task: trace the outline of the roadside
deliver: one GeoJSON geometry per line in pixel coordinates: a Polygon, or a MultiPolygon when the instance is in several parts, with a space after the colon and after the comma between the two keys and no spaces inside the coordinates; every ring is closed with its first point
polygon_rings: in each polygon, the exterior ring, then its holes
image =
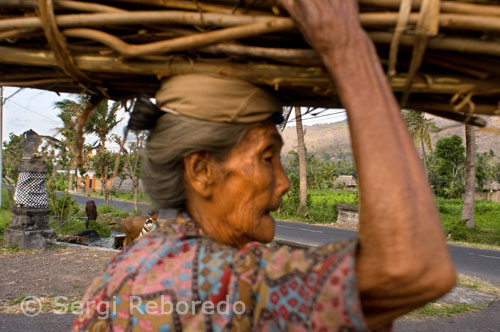
{"type": "MultiPolygon", "coordinates": [[[[0,263],[4,272],[0,276],[0,332],[25,331],[69,331],[75,316],[69,313],[54,314],[61,311],[70,312],[78,309],[76,303],[81,300],[84,292],[98,273],[102,271],[116,252],[89,247],[55,246],[49,249],[23,251],[0,247],[0,263]],[[21,302],[29,296],[40,298],[41,312],[37,317],[28,317],[21,313],[21,302]],[[65,297],[57,301],[56,296],[65,297]]],[[[500,287],[475,278],[460,275],[458,287],[441,299],[420,309],[398,320],[395,325],[394,332],[413,332],[436,331],[445,332],[500,331],[495,329],[500,323],[500,304],[498,300],[500,295],[500,287]],[[483,328],[473,329],[475,325],[483,328]],[[477,322],[471,326],[470,321],[477,322]]]]}
{"type": "MultiPolygon", "coordinates": [[[[286,218],[280,218],[280,221],[296,223],[300,223],[308,225],[315,225],[335,228],[354,231],[358,231],[359,227],[357,223],[349,222],[342,222],[320,223],[315,223],[307,222],[303,220],[290,219],[286,218]]],[[[472,243],[460,241],[454,241],[448,239],[447,244],[451,245],[467,247],[473,248],[500,251],[500,246],[478,243],[472,243]]]]}
{"type": "MultiPolygon", "coordinates": [[[[134,204],[134,199],[132,198],[125,198],[123,194],[121,194],[121,195],[117,197],[113,195],[109,195],[109,201],[112,202],[125,202],[129,203],[134,204]]],[[[68,193],[73,196],[78,196],[87,198],[88,193],[72,190],[68,190],[68,193]]],[[[144,199],[138,199],[138,205],[143,206],[149,206],[152,204],[149,198],[147,197],[142,198],[144,199]]],[[[90,193],[93,198],[105,199],[104,198],[104,196],[98,191],[94,191],[90,193]]]]}

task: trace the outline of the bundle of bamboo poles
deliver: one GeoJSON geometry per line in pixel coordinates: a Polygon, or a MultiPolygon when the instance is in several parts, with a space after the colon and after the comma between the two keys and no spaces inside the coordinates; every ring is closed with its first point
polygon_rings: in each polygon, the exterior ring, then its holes
{"type": "MultiPolygon", "coordinates": [[[[0,5],[0,85],[37,88],[62,92],[91,93],[114,99],[128,99],[140,93],[153,96],[163,78],[186,73],[215,73],[240,78],[271,89],[288,104],[321,107],[340,107],[334,87],[314,50],[308,46],[285,11],[268,0],[1,0],[0,5]]],[[[360,21],[374,42],[390,83],[402,106],[442,115],[464,121],[481,124],[472,114],[500,115],[500,1],[445,0],[360,0],[360,21]]]]}

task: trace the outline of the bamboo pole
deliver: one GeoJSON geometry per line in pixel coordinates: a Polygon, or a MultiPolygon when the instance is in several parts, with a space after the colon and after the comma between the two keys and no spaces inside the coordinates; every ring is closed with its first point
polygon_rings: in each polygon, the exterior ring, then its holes
{"type": "Polygon", "coordinates": [[[265,11],[252,9],[248,10],[234,7],[234,3],[230,6],[226,6],[218,4],[196,1],[168,0],[142,0],[139,2],[132,0],[118,0],[121,2],[136,4],[147,5],[155,6],[165,8],[173,8],[177,9],[208,12],[230,14],[245,14],[268,15],[271,13],[265,11]]]}
{"type": "Polygon", "coordinates": [[[422,2],[416,29],[415,41],[411,60],[403,94],[400,101],[401,107],[405,106],[408,100],[411,90],[413,80],[417,72],[421,65],[427,45],[429,37],[437,35],[439,30],[439,20],[440,0],[423,0],[422,2]]]}
{"type": "Polygon", "coordinates": [[[294,23],[288,20],[276,19],[278,20],[262,23],[256,23],[248,25],[234,27],[176,38],[140,45],[133,45],[126,43],[110,34],[96,30],[86,29],[72,29],[64,30],[64,34],[69,37],[85,38],[100,42],[104,44],[123,55],[132,57],[188,50],[213,44],[224,41],[255,36],[263,34],[288,30],[294,27],[294,23]]]}
{"type": "Polygon", "coordinates": [[[126,12],[126,10],[96,3],[84,2],[75,1],[69,0],[55,0],[54,5],[61,8],[69,9],[86,12],[117,13],[122,13],[126,12]]]}
{"type": "MultiPolygon", "coordinates": [[[[116,12],[127,12],[125,10],[110,6],[96,3],[88,2],[84,2],[69,0],[54,0],[54,6],[59,9],[61,8],[74,10],[86,12],[103,12],[101,13],[109,12],[107,13],[116,12]]],[[[27,9],[34,9],[38,8],[37,0],[2,0],[0,3],[0,8],[27,9]]]]}
{"type": "MultiPolygon", "coordinates": [[[[124,26],[131,25],[156,24],[204,25],[208,27],[228,27],[233,26],[267,22],[275,20],[283,20],[292,21],[288,18],[277,18],[273,16],[261,16],[239,15],[212,13],[203,13],[203,14],[191,12],[169,10],[171,11],[140,11],[120,13],[73,14],[61,15],[56,15],[56,21],[59,28],[78,27],[107,27],[113,25],[120,25],[124,26]]],[[[16,29],[41,28],[41,23],[38,17],[24,17],[20,18],[0,19],[0,31],[16,29]]]]}
{"type": "MultiPolygon", "coordinates": [[[[500,43],[490,42],[469,38],[443,37],[440,36],[429,39],[427,45],[428,49],[452,51],[471,54],[482,54],[496,56],[500,56],[500,43]]],[[[390,44],[393,34],[386,32],[368,32],[368,34],[375,43],[390,44]]],[[[403,35],[400,41],[400,45],[408,47],[412,47],[414,44],[415,36],[403,35]]]]}
{"type": "MultiPolygon", "coordinates": [[[[80,27],[107,27],[111,25],[119,25],[166,24],[199,25],[210,27],[225,27],[266,22],[279,19],[293,21],[289,18],[278,18],[270,16],[237,15],[214,13],[198,13],[173,10],[169,11],[139,11],[120,13],[73,14],[55,16],[59,28],[80,27]]],[[[439,27],[458,30],[473,31],[500,31],[500,21],[495,17],[466,15],[462,14],[442,14],[439,18],[439,27]]],[[[398,13],[360,13],[361,24],[366,28],[377,27],[394,27],[398,20],[398,13]]],[[[18,29],[41,28],[40,20],[36,17],[23,17],[4,19],[0,20],[0,31],[18,29]]],[[[418,14],[411,14],[409,18],[409,24],[416,24],[418,20],[418,14]]]]}
{"type": "MultiPolygon", "coordinates": [[[[454,30],[477,31],[500,31],[500,21],[497,17],[459,14],[441,14],[439,17],[439,29],[446,28],[454,30]]],[[[398,13],[389,12],[385,13],[360,13],[360,19],[362,26],[366,28],[377,27],[392,27],[396,25],[398,17],[398,13]]],[[[419,15],[418,13],[411,13],[409,19],[409,23],[414,25],[418,22],[419,15]]]]}
{"type": "Polygon", "coordinates": [[[400,6],[398,19],[393,37],[391,42],[387,75],[388,75],[389,79],[396,75],[396,67],[398,51],[400,41],[403,34],[407,28],[408,21],[411,10],[411,0],[402,0],[400,6]]]}
{"type": "MultiPolygon", "coordinates": [[[[471,14],[477,15],[494,16],[500,16],[500,7],[496,4],[488,4],[488,5],[472,3],[466,3],[455,1],[441,1],[440,8],[441,12],[448,13],[471,14]]],[[[359,0],[359,4],[362,6],[369,6],[380,7],[390,9],[396,9],[400,7],[401,0],[359,0]]],[[[412,9],[419,9],[422,0],[412,0],[412,9]]]]}
{"type": "MultiPolygon", "coordinates": [[[[162,62],[158,63],[137,61],[124,61],[116,57],[89,55],[75,56],[75,62],[80,70],[91,73],[133,74],[139,76],[155,76],[159,78],[191,73],[214,73],[234,77],[257,84],[269,86],[276,89],[300,87],[306,89],[313,89],[316,95],[331,95],[334,90],[329,77],[322,67],[303,67],[282,65],[260,64],[253,63],[247,64],[230,63],[226,61],[199,61],[195,62],[187,60],[174,59],[169,63],[162,62]]],[[[429,93],[454,95],[458,92],[475,90],[475,95],[499,95],[500,91],[497,80],[456,79],[456,77],[440,76],[434,76],[427,80],[416,80],[412,87],[412,93],[418,93],[425,94],[429,93]]],[[[52,51],[36,51],[0,46],[1,62],[6,64],[29,65],[41,67],[57,67],[52,51]]],[[[403,92],[407,77],[402,76],[396,76],[391,83],[394,92],[403,92]]]]}
{"type": "Polygon", "coordinates": [[[74,80],[70,78],[51,78],[49,79],[30,80],[14,81],[0,81],[0,86],[6,86],[27,87],[33,87],[43,85],[59,83],[63,83],[70,84],[74,82],[74,80]]]}
{"type": "MultiPolygon", "coordinates": [[[[462,114],[464,113],[459,113],[454,110],[452,105],[448,103],[432,101],[424,101],[420,100],[412,101],[410,100],[408,104],[408,108],[413,108],[427,112],[444,112],[458,114],[462,114]]],[[[500,107],[494,104],[476,103],[475,108],[474,114],[483,115],[500,115],[500,107]]]]}
{"type": "Polygon", "coordinates": [[[261,58],[265,58],[278,61],[301,65],[315,66],[322,65],[321,59],[316,51],[311,49],[301,49],[279,48],[259,47],[242,45],[234,43],[223,43],[206,47],[200,49],[201,52],[205,52],[213,54],[224,54],[231,55],[248,56],[261,58]]]}

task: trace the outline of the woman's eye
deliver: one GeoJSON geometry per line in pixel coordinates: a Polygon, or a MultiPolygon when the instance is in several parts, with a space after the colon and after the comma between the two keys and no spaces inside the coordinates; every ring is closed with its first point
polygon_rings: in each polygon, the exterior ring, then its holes
{"type": "Polygon", "coordinates": [[[268,156],[264,156],[264,161],[269,162],[267,163],[272,163],[273,157],[274,156],[270,155],[268,156]]]}

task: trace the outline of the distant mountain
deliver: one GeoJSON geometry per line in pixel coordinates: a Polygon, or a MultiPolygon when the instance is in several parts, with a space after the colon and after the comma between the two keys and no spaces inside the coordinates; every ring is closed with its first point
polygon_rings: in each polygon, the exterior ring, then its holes
{"type": "MultiPolygon", "coordinates": [[[[309,126],[305,126],[305,142],[307,150],[315,154],[324,159],[335,159],[347,157],[350,158],[351,152],[350,136],[348,130],[347,121],[343,121],[331,124],[324,124],[309,126]]],[[[438,128],[443,128],[439,132],[430,134],[433,147],[439,138],[450,136],[454,134],[461,136],[465,144],[465,131],[464,126],[456,122],[433,116],[426,116],[434,120],[438,128]]],[[[494,152],[497,160],[500,160],[500,134],[477,131],[476,138],[477,152],[488,152],[491,148],[494,152]]],[[[287,127],[282,134],[285,144],[281,153],[286,154],[292,150],[297,150],[296,127],[287,127]]],[[[500,117],[485,117],[489,127],[500,129],[500,117]]]]}

